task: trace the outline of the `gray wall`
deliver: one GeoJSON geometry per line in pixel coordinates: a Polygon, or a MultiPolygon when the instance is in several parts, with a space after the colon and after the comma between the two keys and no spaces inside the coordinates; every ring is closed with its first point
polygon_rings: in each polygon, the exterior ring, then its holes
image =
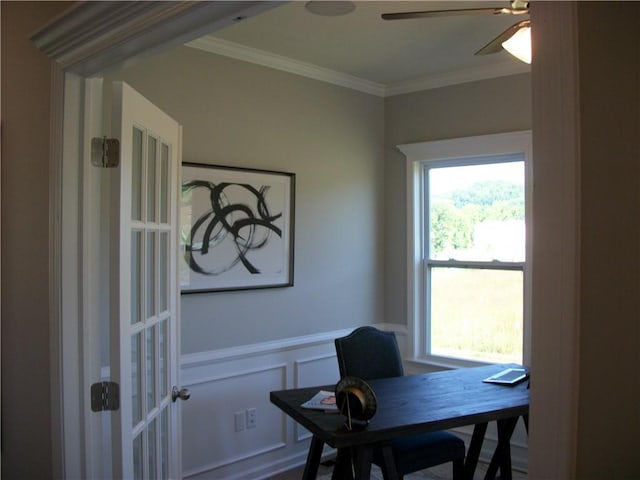
{"type": "Polygon", "coordinates": [[[578,438],[577,445],[577,477],[583,479],[610,478],[639,478],[640,460],[636,450],[640,442],[640,372],[640,314],[638,308],[640,293],[640,147],[638,141],[640,124],[640,3],[623,4],[603,2],[587,2],[579,5],[580,81],[580,144],[581,158],[579,187],[582,200],[580,210],[580,263],[581,273],[579,349],[580,353],[578,438]],[[615,48],[616,55],[609,54],[615,48]]]}
{"type": "Polygon", "coordinates": [[[640,441],[640,373],[640,317],[638,307],[640,287],[640,88],[640,2],[532,2],[532,24],[540,26],[533,37],[534,62],[532,76],[533,107],[534,177],[533,325],[532,342],[531,434],[529,438],[529,478],[632,479],[640,477],[640,457],[636,451],[640,441]]]}
{"type": "Polygon", "coordinates": [[[69,5],[59,2],[1,2],[1,111],[2,127],[1,156],[2,161],[1,190],[2,273],[1,278],[2,360],[2,479],[51,479],[53,453],[51,421],[51,405],[58,402],[51,395],[49,300],[49,222],[50,61],[29,40],[29,35],[69,5]]]}
{"type": "Polygon", "coordinates": [[[529,73],[390,97],[385,99],[185,47],[144,62],[117,74],[184,125],[183,161],[289,171],[297,174],[295,287],[245,292],[182,295],[182,351],[190,353],[377,322],[406,323],[406,275],[405,160],[394,145],[412,142],[531,129],[531,89],[529,73]]]}
{"type": "Polygon", "coordinates": [[[389,97],[385,102],[385,244],[384,252],[385,266],[385,317],[388,322],[406,324],[406,319],[406,159],[394,146],[402,144],[531,129],[531,78],[529,74],[522,74],[389,97]]]}
{"type": "Polygon", "coordinates": [[[384,190],[383,175],[384,103],[381,98],[275,70],[189,48],[183,47],[144,62],[116,74],[184,125],[183,161],[293,172],[296,177],[295,257],[295,285],[291,288],[182,295],[182,353],[190,353],[321,332],[383,321],[383,220],[384,190]]]}

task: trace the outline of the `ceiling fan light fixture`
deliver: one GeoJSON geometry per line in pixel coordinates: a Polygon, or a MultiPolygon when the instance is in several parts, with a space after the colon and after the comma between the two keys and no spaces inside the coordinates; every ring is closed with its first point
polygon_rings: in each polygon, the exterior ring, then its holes
{"type": "Polygon", "coordinates": [[[532,55],[531,50],[531,30],[530,25],[525,25],[520,28],[509,38],[502,43],[502,47],[508,52],[520,60],[528,64],[531,64],[532,55]]]}

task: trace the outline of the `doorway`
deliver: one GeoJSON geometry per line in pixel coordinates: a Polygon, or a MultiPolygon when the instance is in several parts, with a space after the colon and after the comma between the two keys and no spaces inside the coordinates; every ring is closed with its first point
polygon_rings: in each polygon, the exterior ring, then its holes
{"type": "MultiPolygon", "coordinates": [[[[74,66],[78,66],[80,64],[72,62],[66,63],[66,61],[62,59],[62,68],[58,75],[57,80],[58,84],[54,86],[58,96],[62,98],[61,93],[63,89],[61,80],[64,73],[70,74],[74,71],[84,75],[91,71],[90,67],[86,65],[80,66],[77,70],[73,70],[74,66]]],[[[71,355],[72,359],[76,360],[82,358],[82,352],[78,352],[73,358],[73,345],[68,345],[69,339],[65,333],[66,328],[70,325],[62,325],[62,322],[60,318],[58,318],[53,320],[55,324],[60,325],[60,328],[63,332],[61,336],[61,343],[65,346],[71,346],[71,355]]],[[[66,389],[59,385],[59,391],[53,393],[59,395],[63,399],[63,403],[66,405],[64,401],[65,396],[71,398],[82,398],[81,393],[77,387],[69,390],[66,389]],[[64,389],[64,395],[61,394],[64,389]]],[[[54,419],[54,423],[59,425],[63,425],[67,421],[72,422],[73,416],[74,415],[72,411],[67,411],[63,414],[61,414],[59,418],[54,419]],[[65,417],[69,416],[69,418],[65,417]]],[[[54,244],[52,255],[55,258],[61,258],[59,250],[59,246],[61,242],[62,237],[60,233],[58,233],[59,236],[53,239],[52,243],[54,244]]],[[[57,199],[62,197],[63,186],[61,182],[54,193],[57,199]]],[[[64,303],[71,301],[73,302],[73,299],[70,300],[66,295],[62,295],[61,298],[58,298],[58,306],[60,306],[64,303]]],[[[565,422],[560,421],[559,425],[564,426],[566,431],[570,430],[571,424],[569,420],[565,422]]],[[[70,468],[74,463],[71,457],[66,463],[70,468]]],[[[63,358],[61,352],[63,348],[61,347],[58,352],[58,358],[63,358]]],[[[77,326],[77,318],[71,322],[71,326],[77,326]]],[[[65,370],[65,365],[69,368],[69,364],[65,364],[65,360],[63,359],[63,365],[61,370],[65,370]]],[[[81,98],[81,92],[77,92],[76,100],[81,98]]],[[[62,169],[62,159],[59,163],[60,167],[60,172],[62,169]]],[[[571,339],[571,335],[569,333],[569,343],[572,344],[571,339]]],[[[59,435],[65,429],[59,428],[59,435]]],[[[181,42],[186,41],[185,37],[181,37],[181,42]]],[[[192,36],[191,38],[196,38],[200,33],[192,36]]],[[[58,134],[59,134],[61,138],[61,128],[59,128],[58,134]]],[[[565,368],[571,370],[571,364],[565,368]]],[[[65,471],[71,471],[71,468],[67,469],[65,466],[65,471]]],[[[563,417],[559,414],[558,418],[560,419],[563,417]]],[[[70,441],[70,445],[75,444],[70,441]]],[[[73,369],[69,369],[68,371],[73,371],[73,369]]],[[[567,455],[567,458],[570,458],[570,455],[567,455]]],[[[56,267],[58,268],[63,269],[63,267],[56,267]]],[[[84,55],[88,57],[88,53],[84,55]]],[[[69,352],[69,350],[65,350],[65,352],[69,352]]],[[[568,370],[564,370],[565,374],[568,370]]],[[[71,422],[70,425],[74,425],[71,422]]],[[[560,450],[564,450],[561,447],[560,450]]],[[[560,55],[560,52],[557,53],[560,55]]],[[[560,377],[560,374],[557,375],[560,377]]],[[[80,128],[78,125],[78,129],[80,128]]],[[[571,52],[573,51],[569,50],[571,52]]],[[[58,202],[60,204],[62,203],[58,202]]]]}

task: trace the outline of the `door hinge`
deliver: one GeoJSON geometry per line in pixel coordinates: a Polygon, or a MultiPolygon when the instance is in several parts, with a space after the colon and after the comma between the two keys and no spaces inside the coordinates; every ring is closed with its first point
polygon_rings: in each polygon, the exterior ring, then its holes
{"type": "Polygon", "coordinates": [[[115,382],[106,381],[92,384],[91,387],[91,408],[93,412],[108,411],[114,411],[119,409],[119,403],[120,399],[119,390],[119,385],[115,382]]]}
{"type": "Polygon", "coordinates": [[[114,138],[100,137],[94,137],[91,142],[91,161],[94,166],[105,168],[111,168],[119,166],[120,149],[119,140],[114,138]]]}

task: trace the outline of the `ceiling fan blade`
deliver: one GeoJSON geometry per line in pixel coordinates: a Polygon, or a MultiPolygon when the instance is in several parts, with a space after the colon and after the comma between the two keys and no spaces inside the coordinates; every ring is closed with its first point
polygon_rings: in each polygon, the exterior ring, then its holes
{"type": "Polygon", "coordinates": [[[503,32],[490,42],[475,53],[475,55],[482,55],[498,53],[503,50],[502,43],[508,39],[516,33],[522,27],[530,25],[530,20],[523,20],[513,25],[503,32]]]}
{"type": "Polygon", "coordinates": [[[382,19],[387,20],[412,19],[419,18],[439,17],[448,16],[478,14],[506,14],[515,13],[513,9],[509,8],[477,8],[473,9],[445,10],[423,11],[387,13],[381,15],[382,19]]]}

